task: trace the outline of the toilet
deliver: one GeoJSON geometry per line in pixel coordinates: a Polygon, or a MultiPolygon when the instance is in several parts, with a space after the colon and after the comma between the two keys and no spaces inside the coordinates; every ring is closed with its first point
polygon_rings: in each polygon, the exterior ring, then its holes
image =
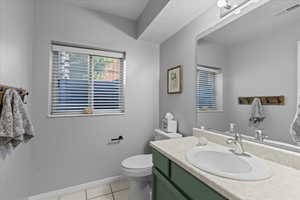
{"type": "MultiPolygon", "coordinates": [[[[121,162],[121,168],[122,174],[128,178],[129,182],[129,200],[151,200],[151,189],[152,169],[153,165],[152,160],[152,154],[140,154],[142,155],[137,155],[130,157],[126,159],[121,162]]],[[[179,138],[183,136],[178,133],[167,133],[159,129],[155,129],[155,140],[163,140],[168,139],[179,138]]]]}

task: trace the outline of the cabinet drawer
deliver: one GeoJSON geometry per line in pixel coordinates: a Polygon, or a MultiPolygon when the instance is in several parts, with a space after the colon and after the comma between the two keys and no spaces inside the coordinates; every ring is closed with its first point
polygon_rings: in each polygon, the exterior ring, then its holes
{"type": "Polygon", "coordinates": [[[153,200],[188,200],[185,196],[176,189],[174,185],[167,180],[159,171],[154,168],[153,173],[153,200]]]}
{"type": "Polygon", "coordinates": [[[176,164],[172,162],[171,165],[171,179],[174,184],[179,188],[192,200],[226,200],[225,198],[216,192],[208,186],[200,181],[195,177],[180,167],[176,164]]]}
{"type": "Polygon", "coordinates": [[[156,168],[167,177],[169,177],[170,173],[170,163],[169,159],[164,156],[160,153],[154,149],[153,150],[152,154],[153,156],[153,163],[155,168],[156,168]]]}

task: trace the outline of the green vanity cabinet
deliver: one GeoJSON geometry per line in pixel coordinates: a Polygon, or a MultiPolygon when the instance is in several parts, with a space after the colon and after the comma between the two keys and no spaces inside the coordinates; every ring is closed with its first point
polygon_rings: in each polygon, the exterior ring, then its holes
{"type": "Polygon", "coordinates": [[[153,190],[153,200],[188,200],[182,193],[178,191],[176,187],[163,175],[156,169],[154,167],[153,172],[153,183],[154,181],[153,190]]]}
{"type": "Polygon", "coordinates": [[[227,200],[211,188],[205,184],[185,170],[170,160],[157,151],[153,149],[153,161],[154,165],[153,172],[153,189],[152,200],[227,200]]]}
{"type": "Polygon", "coordinates": [[[169,178],[170,176],[170,163],[169,159],[162,155],[162,154],[155,150],[152,151],[153,159],[153,163],[156,168],[164,175],[169,178]]]}

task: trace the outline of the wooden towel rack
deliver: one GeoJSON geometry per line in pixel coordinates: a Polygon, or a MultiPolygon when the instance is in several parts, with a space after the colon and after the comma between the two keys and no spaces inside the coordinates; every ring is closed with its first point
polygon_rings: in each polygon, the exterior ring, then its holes
{"type": "Polygon", "coordinates": [[[0,84],[0,106],[2,106],[3,102],[3,97],[6,89],[15,89],[19,94],[23,102],[25,103],[24,100],[25,102],[25,97],[29,95],[29,93],[26,89],[13,87],[5,85],[0,84]]]}
{"type": "Polygon", "coordinates": [[[240,104],[249,105],[253,103],[254,98],[260,98],[262,105],[285,105],[285,96],[257,96],[253,97],[239,97],[238,99],[238,103],[240,104]]]}

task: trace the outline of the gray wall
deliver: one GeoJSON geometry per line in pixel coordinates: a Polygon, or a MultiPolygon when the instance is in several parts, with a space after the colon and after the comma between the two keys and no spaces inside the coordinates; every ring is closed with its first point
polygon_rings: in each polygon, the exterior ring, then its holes
{"type": "Polygon", "coordinates": [[[229,103],[228,107],[230,110],[228,113],[231,121],[236,122],[242,131],[246,134],[247,130],[250,106],[237,104],[237,98],[240,96],[267,96],[284,95],[286,98],[286,105],[282,106],[264,106],[266,117],[263,126],[267,135],[273,139],[286,142],[291,142],[289,135],[289,127],[292,121],[296,111],[297,87],[297,41],[300,40],[300,33],[299,22],[295,23],[291,23],[277,29],[273,28],[271,32],[260,34],[260,36],[228,48],[229,55],[228,59],[230,63],[229,68],[230,72],[228,73],[230,82],[229,97],[228,101],[229,103]]]}
{"type": "MultiPolygon", "coordinates": [[[[0,0],[0,80],[0,84],[5,84],[14,86],[27,88],[30,92],[30,98],[31,96],[32,53],[34,13],[32,0],[0,0]]],[[[30,184],[29,183],[32,178],[31,173],[31,168],[32,142],[21,145],[9,156],[4,160],[0,160],[0,200],[21,200],[28,196],[30,188],[30,184]]],[[[28,99],[28,105],[31,105],[31,99],[28,99]]]]}
{"type": "Polygon", "coordinates": [[[144,152],[148,140],[152,138],[153,130],[158,124],[158,107],[159,49],[157,45],[135,40],[130,33],[134,33],[134,24],[130,21],[77,7],[61,3],[61,0],[38,0],[36,4],[36,28],[33,81],[34,94],[33,99],[34,122],[38,135],[34,143],[34,170],[32,194],[36,194],[63,188],[120,174],[120,163],[125,157],[144,152]],[[107,49],[127,51],[126,111],[125,115],[117,116],[109,116],[62,118],[47,118],[48,96],[49,54],[51,40],[89,45],[107,49]],[[125,140],[118,145],[107,147],[107,143],[110,138],[124,134],[125,140]]]}
{"type": "Polygon", "coordinates": [[[153,20],[163,9],[169,2],[169,0],[150,0],[140,17],[138,18],[137,23],[137,36],[139,37],[145,30],[148,26],[153,20]]]}
{"type": "MultiPolygon", "coordinates": [[[[228,57],[227,48],[219,44],[212,42],[203,40],[199,40],[197,44],[196,55],[196,60],[197,64],[220,68],[223,74],[223,91],[228,91],[229,82],[228,78],[228,57]]],[[[203,126],[207,128],[211,128],[221,130],[225,130],[228,126],[229,120],[227,116],[228,109],[227,102],[228,97],[228,93],[223,92],[223,110],[204,112],[199,112],[197,115],[196,124],[197,128],[203,126]]]]}
{"type": "Polygon", "coordinates": [[[219,21],[219,11],[215,5],[205,13],[193,21],[167,40],[160,45],[160,79],[159,108],[160,118],[162,118],[166,112],[173,112],[179,121],[179,131],[186,135],[192,135],[192,128],[196,126],[195,98],[195,84],[196,72],[195,68],[196,64],[196,43],[198,34],[211,27],[219,21]],[[167,69],[179,65],[179,64],[183,66],[183,90],[182,94],[173,94],[171,95],[167,94],[167,69]]]}

